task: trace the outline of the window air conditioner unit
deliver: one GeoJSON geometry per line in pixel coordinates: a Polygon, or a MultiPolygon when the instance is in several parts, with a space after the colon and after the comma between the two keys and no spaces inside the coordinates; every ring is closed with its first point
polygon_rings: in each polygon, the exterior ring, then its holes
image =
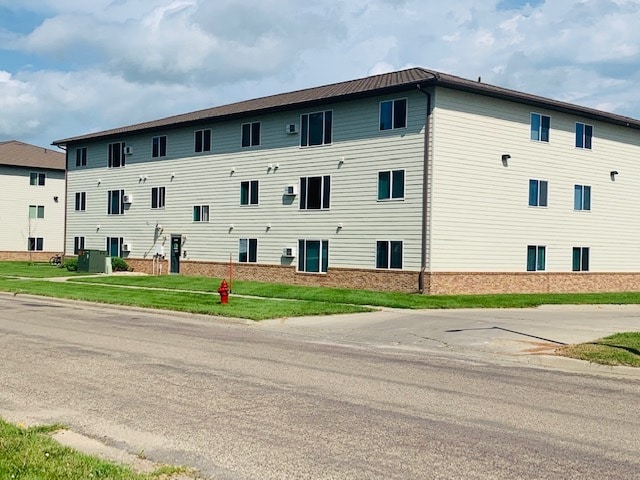
{"type": "Polygon", "coordinates": [[[131,251],[132,245],[129,243],[123,243],[122,246],[122,251],[125,252],[129,252],[131,251]]]}
{"type": "Polygon", "coordinates": [[[298,132],[298,128],[297,124],[288,124],[286,127],[286,133],[289,134],[297,134],[298,132]]]}
{"type": "Polygon", "coordinates": [[[130,146],[125,146],[124,149],[124,153],[125,155],[129,155],[133,154],[133,148],[130,146]]]}
{"type": "Polygon", "coordinates": [[[297,186],[295,185],[288,185],[284,187],[284,194],[289,196],[293,196],[297,195],[298,191],[297,186]]]}
{"type": "Polygon", "coordinates": [[[296,248],[294,247],[285,247],[284,249],[283,247],[282,256],[285,257],[295,257],[296,255],[296,248]]]}
{"type": "Polygon", "coordinates": [[[124,194],[123,197],[123,203],[130,204],[133,202],[133,198],[132,194],[124,194]]]}

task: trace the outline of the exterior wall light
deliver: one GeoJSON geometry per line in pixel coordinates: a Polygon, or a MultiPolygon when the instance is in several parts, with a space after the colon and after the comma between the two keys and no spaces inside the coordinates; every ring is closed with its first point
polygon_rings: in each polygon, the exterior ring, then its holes
{"type": "Polygon", "coordinates": [[[616,177],[619,173],[618,171],[614,170],[613,169],[610,173],[611,181],[615,181],[616,177]]]}

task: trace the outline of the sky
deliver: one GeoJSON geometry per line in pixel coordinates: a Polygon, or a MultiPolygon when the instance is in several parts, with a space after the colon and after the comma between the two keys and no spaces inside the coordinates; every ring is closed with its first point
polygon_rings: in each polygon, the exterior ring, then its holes
{"type": "Polygon", "coordinates": [[[488,83],[640,119],[640,0],[316,0],[309,2],[291,0],[0,0],[0,141],[17,140],[44,147],[65,138],[278,93],[360,78],[370,75],[418,66],[488,83]]]}

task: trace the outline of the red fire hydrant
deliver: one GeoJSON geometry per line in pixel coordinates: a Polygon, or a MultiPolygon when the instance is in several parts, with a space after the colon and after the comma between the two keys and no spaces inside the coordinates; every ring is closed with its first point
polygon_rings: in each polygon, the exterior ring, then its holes
{"type": "Polygon", "coordinates": [[[227,283],[225,279],[224,278],[218,290],[219,295],[220,294],[221,303],[224,304],[228,304],[229,290],[228,284],[227,283]]]}

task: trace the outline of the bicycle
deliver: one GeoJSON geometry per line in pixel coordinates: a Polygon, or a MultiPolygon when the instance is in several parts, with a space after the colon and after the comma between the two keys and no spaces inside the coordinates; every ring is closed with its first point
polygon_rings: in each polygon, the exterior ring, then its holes
{"type": "Polygon", "coordinates": [[[49,261],[50,265],[55,266],[61,266],[62,262],[62,254],[56,254],[56,255],[50,258],[49,261]]]}

